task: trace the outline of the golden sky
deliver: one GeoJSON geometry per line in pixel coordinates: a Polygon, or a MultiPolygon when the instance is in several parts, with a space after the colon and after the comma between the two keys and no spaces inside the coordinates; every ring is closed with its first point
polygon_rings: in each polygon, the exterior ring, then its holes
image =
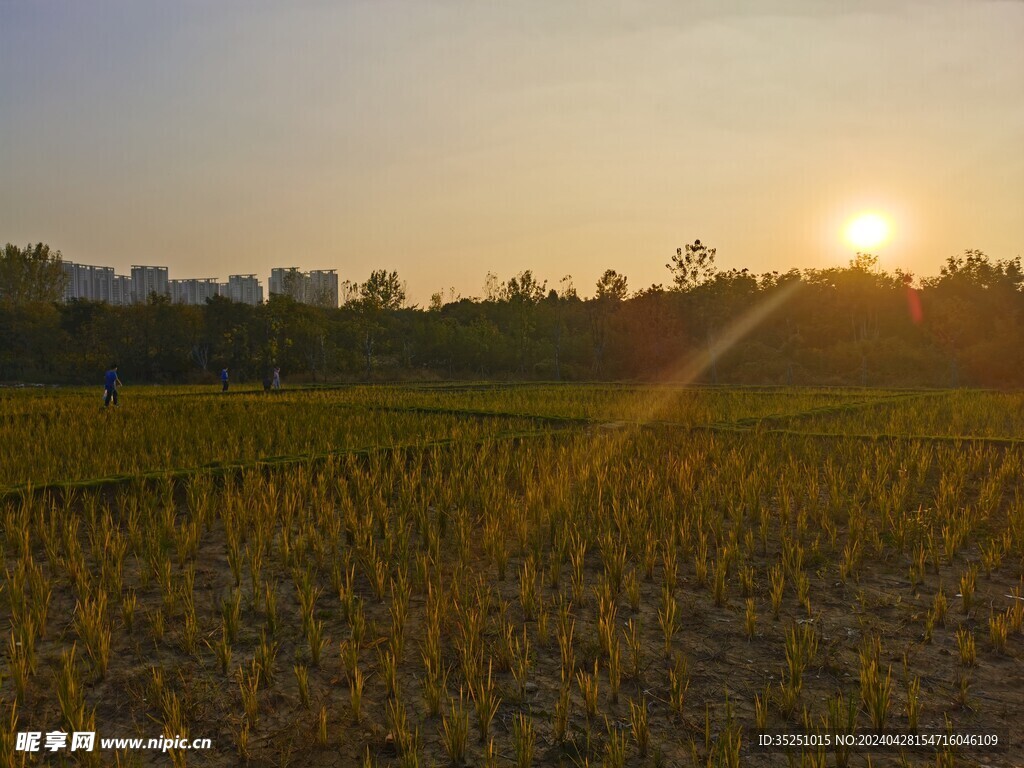
{"type": "Polygon", "coordinates": [[[1001,259],[1024,255],[1024,3],[1017,0],[850,1],[782,0],[464,2],[460,0],[241,1],[161,3],[0,0],[0,241],[51,243],[73,261],[127,268],[133,263],[168,265],[173,278],[256,272],[265,283],[271,267],[336,268],[342,279],[364,280],[373,268],[397,269],[420,304],[441,288],[479,296],[488,270],[504,278],[528,268],[553,285],[568,273],[585,296],[607,267],[625,273],[634,289],[670,280],[665,264],[677,247],[698,238],[718,249],[718,265],[763,271],[844,263],[854,254],[842,235],[849,218],[868,209],[888,217],[892,237],[876,249],[884,266],[935,275],[945,257],[975,247],[1001,259]]]}

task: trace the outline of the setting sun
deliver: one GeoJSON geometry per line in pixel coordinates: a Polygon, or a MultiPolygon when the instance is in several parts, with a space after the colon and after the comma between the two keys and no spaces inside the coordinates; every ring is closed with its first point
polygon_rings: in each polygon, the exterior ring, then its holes
{"type": "Polygon", "coordinates": [[[876,247],[888,239],[890,227],[888,223],[881,215],[874,213],[861,214],[851,221],[846,229],[846,238],[854,246],[861,249],[867,249],[876,247]]]}

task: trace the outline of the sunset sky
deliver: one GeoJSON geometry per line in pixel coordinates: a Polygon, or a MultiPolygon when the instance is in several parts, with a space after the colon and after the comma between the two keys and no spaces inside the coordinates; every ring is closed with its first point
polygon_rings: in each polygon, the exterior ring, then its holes
{"type": "Polygon", "coordinates": [[[718,249],[718,265],[762,271],[845,263],[854,253],[843,232],[856,213],[875,212],[889,220],[890,238],[876,249],[883,265],[936,275],[945,257],[974,247],[1000,259],[1024,254],[1024,3],[1019,0],[835,2],[826,0],[510,1],[415,0],[110,2],[0,0],[0,242],[47,242],[73,261],[127,269],[132,263],[168,265],[173,277],[218,277],[255,271],[265,283],[271,266],[337,269],[342,279],[364,280],[373,268],[397,269],[417,303],[443,288],[479,296],[488,270],[504,279],[526,268],[555,285],[567,273],[586,296],[606,267],[625,273],[633,290],[670,279],[664,266],[676,248],[697,238],[718,249]]]}

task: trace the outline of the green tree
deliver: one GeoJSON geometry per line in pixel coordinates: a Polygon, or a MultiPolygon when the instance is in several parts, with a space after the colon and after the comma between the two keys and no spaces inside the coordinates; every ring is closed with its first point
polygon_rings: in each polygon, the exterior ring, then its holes
{"type": "Polygon", "coordinates": [[[289,297],[298,302],[305,300],[305,291],[307,280],[304,275],[295,268],[290,268],[284,275],[282,281],[283,295],[289,297]]]}
{"type": "Polygon", "coordinates": [[[295,304],[287,319],[286,331],[294,349],[301,355],[304,366],[315,383],[318,373],[325,376],[328,363],[329,351],[327,340],[327,325],[325,311],[320,307],[301,304],[295,304]]]}
{"type": "Polygon", "coordinates": [[[96,381],[99,373],[106,370],[114,356],[110,343],[104,333],[104,328],[110,324],[104,320],[108,315],[115,314],[120,308],[111,306],[104,302],[74,299],[57,306],[60,316],[60,324],[62,331],[75,343],[67,345],[60,357],[62,369],[70,379],[81,382],[96,381]]]}
{"type": "Polygon", "coordinates": [[[507,281],[502,287],[499,293],[500,298],[507,306],[511,314],[511,328],[518,365],[519,373],[525,373],[531,352],[531,336],[536,324],[536,307],[545,296],[546,282],[538,282],[531,270],[525,270],[507,281]]]}
{"type": "Polygon", "coordinates": [[[562,378],[562,367],[564,346],[568,329],[567,318],[572,308],[580,303],[571,275],[565,275],[560,282],[561,292],[551,289],[544,303],[550,316],[551,338],[555,379],[559,382],[562,378]]]}
{"type": "Polygon", "coordinates": [[[701,283],[681,298],[688,304],[691,311],[690,327],[696,341],[702,340],[706,347],[708,372],[712,384],[719,384],[719,359],[730,349],[721,343],[722,332],[732,322],[738,318],[757,301],[758,285],[756,278],[746,269],[733,269],[726,272],[717,272],[711,280],[701,283]]]}
{"type": "Polygon", "coordinates": [[[372,376],[374,356],[379,353],[379,344],[386,330],[385,323],[388,313],[394,312],[402,308],[406,302],[405,284],[400,280],[397,271],[374,270],[366,282],[358,285],[357,298],[350,302],[351,308],[355,311],[356,323],[361,342],[367,377],[372,376]]]}
{"type": "Polygon", "coordinates": [[[716,272],[714,263],[717,249],[709,248],[698,239],[682,248],[678,248],[670,263],[666,264],[672,275],[676,290],[684,292],[691,290],[713,279],[716,272]]]}
{"type": "Polygon", "coordinates": [[[628,281],[626,276],[619,274],[615,269],[607,269],[599,279],[596,285],[596,291],[595,298],[601,300],[616,304],[620,303],[628,298],[628,281]]]}
{"type": "Polygon", "coordinates": [[[404,282],[400,280],[397,271],[376,270],[372,272],[367,281],[359,285],[357,301],[362,308],[377,311],[397,310],[402,308],[406,301],[406,291],[404,282]]]}
{"type": "Polygon", "coordinates": [[[1020,257],[1006,260],[993,260],[981,251],[973,249],[947,259],[938,277],[923,281],[925,300],[925,325],[948,357],[949,385],[959,386],[961,366],[965,364],[975,382],[990,384],[1003,384],[1019,380],[1021,367],[1024,363],[1021,340],[1024,329],[1024,276],[1020,257]]]}
{"type": "Polygon", "coordinates": [[[0,253],[0,301],[10,307],[35,302],[56,302],[62,300],[66,279],[62,264],[62,254],[58,251],[52,251],[48,245],[39,243],[21,248],[8,242],[0,253]]]}
{"type": "Polygon", "coordinates": [[[588,302],[593,370],[598,376],[604,372],[605,356],[612,319],[628,296],[628,278],[613,269],[607,269],[598,280],[594,299],[588,302]]]}
{"type": "Polygon", "coordinates": [[[37,301],[14,306],[0,302],[0,359],[0,380],[45,381],[66,380],[68,372],[65,367],[66,359],[63,355],[69,347],[69,337],[60,329],[60,316],[55,304],[37,301]]]}
{"type": "Polygon", "coordinates": [[[205,338],[209,344],[209,350],[206,356],[207,364],[215,371],[225,366],[231,369],[232,377],[241,380],[260,370],[265,346],[259,342],[265,334],[265,329],[260,327],[260,316],[258,312],[263,308],[229,300],[225,297],[218,296],[209,299],[203,309],[203,322],[205,330],[205,338]]]}

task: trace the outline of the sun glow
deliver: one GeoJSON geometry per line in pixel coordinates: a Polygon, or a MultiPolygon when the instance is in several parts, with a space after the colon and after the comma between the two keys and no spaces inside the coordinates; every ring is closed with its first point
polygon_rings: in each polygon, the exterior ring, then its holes
{"type": "Polygon", "coordinates": [[[876,247],[888,239],[890,227],[886,219],[876,213],[864,213],[853,219],[847,226],[845,233],[847,239],[851,244],[859,249],[868,249],[876,247]]]}

